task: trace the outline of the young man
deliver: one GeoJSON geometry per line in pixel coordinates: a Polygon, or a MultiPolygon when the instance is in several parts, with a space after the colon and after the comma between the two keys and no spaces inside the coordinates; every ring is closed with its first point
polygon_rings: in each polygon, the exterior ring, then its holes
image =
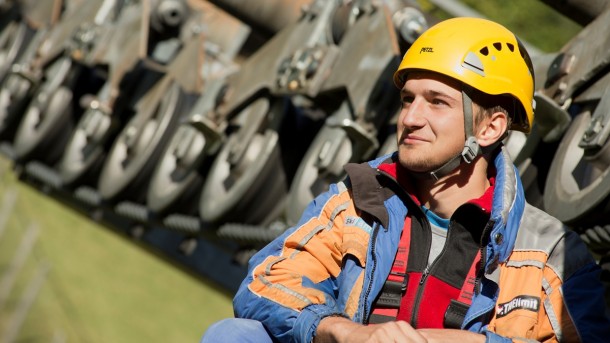
{"type": "Polygon", "coordinates": [[[346,165],[349,178],[313,200],[298,224],[259,252],[250,262],[249,272],[234,300],[235,316],[246,319],[230,319],[212,326],[202,341],[289,342],[478,342],[531,341],[602,342],[610,338],[610,322],[605,316],[603,289],[599,279],[600,270],[577,235],[550,216],[526,203],[517,171],[500,144],[509,129],[529,132],[533,119],[533,70],[527,53],[511,31],[491,21],[471,18],[456,18],[439,23],[424,33],[407,51],[395,75],[395,84],[400,88],[403,106],[398,123],[398,153],[363,164],[346,165]]]}

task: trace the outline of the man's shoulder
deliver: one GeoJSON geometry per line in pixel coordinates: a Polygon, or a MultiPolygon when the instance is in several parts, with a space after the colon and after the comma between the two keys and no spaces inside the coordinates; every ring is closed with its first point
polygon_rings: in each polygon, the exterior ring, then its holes
{"type": "Polygon", "coordinates": [[[561,221],[542,210],[526,202],[522,219],[519,228],[519,234],[517,238],[516,247],[531,248],[536,248],[546,250],[544,247],[551,248],[555,245],[557,240],[561,238],[565,234],[568,229],[561,221]]]}
{"type": "Polygon", "coordinates": [[[546,265],[551,268],[563,279],[568,277],[576,270],[589,263],[594,261],[588,249],[578,234],[554,217],[540,209],[526,203],[523,217],[513,251],[539,251],[544,252],[547,256],[546,265]]]}

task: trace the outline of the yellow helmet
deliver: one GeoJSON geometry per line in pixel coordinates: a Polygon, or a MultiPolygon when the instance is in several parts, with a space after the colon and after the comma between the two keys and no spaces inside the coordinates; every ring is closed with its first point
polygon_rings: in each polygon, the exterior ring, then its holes
{"type": "Polygon", "coordinates": [[[513,33],[501,25],[485,19],[460,17],[446,20],[435,25],[423,33],[406,52],[394,76],[394,84],[401,89],[406,81],[406,75],[409,70],[418,69],[428,70],[449,76],[482,92],[493,95],[512,95],[522,106],[516,106],[511,129],[528,133],[531,129],[534,117],[534,76],[532,64],[528,54],[523,46],[513,33]]]}

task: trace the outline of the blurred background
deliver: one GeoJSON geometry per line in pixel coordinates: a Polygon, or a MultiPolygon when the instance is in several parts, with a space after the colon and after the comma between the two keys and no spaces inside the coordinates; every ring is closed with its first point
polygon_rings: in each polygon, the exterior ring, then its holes
{"type": "Polygon", "coordinates": [[[0,162],[0,191],[2,195],[0,221],[0,337],[6,342],[196,342],[208,325],[220,319],[232,316],[231,295],[228,290],[152,250],[147,246],[92,221],[75,211],[49,198],[17,180],[7,160],[3,158],[0,162]]]}
{"type": "Polygon", "coordinates": [[[491,18],[513,30],[530,50],[536,70],[538,121],[530,137],[511,135],[506,142],[524,181],[529,202],[552,213],[581,234],[602,266],[606,266],[610,243],[606,141],[604,113],[607,66],[605,28],[608,1],[462,0],[382,0],[378,1],[288,0],[241,1],[223,0],[0,0],[0,342],[197,342],[211,323],[232,316],[231,299],[245,273],[248,257],[297,221],[304,206],[330,183],[345,177],[341,166],[391,152],[395,145],[394,127],[399,101],[390,77],[410,43],[432,23],[455,16],[474,16],[491,18]]]}

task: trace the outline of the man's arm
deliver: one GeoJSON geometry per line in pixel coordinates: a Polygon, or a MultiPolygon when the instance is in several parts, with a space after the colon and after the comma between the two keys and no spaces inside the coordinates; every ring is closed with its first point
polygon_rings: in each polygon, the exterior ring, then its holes
{"type": "Polygon", "coordinates": [[[607,315],[606,302],[604,298],[604,288],[599,277],[601,271],[598,265],[590,263],[579,270],[564,282],[562,288],[562,292],[556,292],[562,295],[566,310],[558,317],[562,324],[568,326],[574,325],[582,342],[604,341],[610,337],[610,319],[607,315]]]}
{"type": "MultiPolygon", "coordinates": [[[[346,240],[361,240],[352,243],[359,246],[366,246],[369,238],[365,235],[354,235],[350,238],[344,238],[345,230],[342,218],[346,216],[357,216],[350,194],[344,185],[331,185],[331,190],[319,196],[310,204],[298,225],[286,232],[260,251],[251,259],[248,274],[234,298],[234,309],[236,317],[259,320],[275,339],[282,341],[311,342],[315,329],[322,318],[331,315],[342,315],[344,305],[337,304],[336,294],[334,290],[338,287],[338,280],[342,272],[343,255],[350,248],[344,246],[346,240]]],[[[349,294],[351,290],[342,288],[342,292],[349,294]]]]}
{"type": "Polygon", "coordinates": [[[326,317],[320,322],[315,335],[314,343],[356,343],[365,342],[369,343],[402,342],[406,342],[423,343],[428,341],[407,323],[403,321],[397,321],[380,324],[368,325],[368,326],[353,322],[348,319],[340,317],[326,317]]]}
{"type": "Polygon", "coordinates": [[[546,279],[548,283],[547,287],[548,299],[545,303],[547,312],[554,312],[555,320],[559,322],[560,331],[555,333],[558,337],[562,337],[567,340],[578,340],[585,342],[604,341],[610,337],[610,319],[606,314],[606,302],[604,298],[604,287],[600,279],[601,269],[592,258],[586,246],[575,232],[569,230],[553,251],[547,263],[553,273],[545,270],[546,279]],[[555,278],[563,282],[559,286],[555,278]]]}
{"type": "Polygon", "coordinates": [[[316,332],[314,343],[341,343],[345,342],[354,343],[364,342],[371,343],[401,342],[418,343],[434,343],[449,342],[472,343],[484,343],[487,338],[483,335],[463,330],[447,329],[415,329],[405,321],[394,321],[381,324],[375,324],[366,326],[341,317],[327,317],[321,321],[316,332]]]}

